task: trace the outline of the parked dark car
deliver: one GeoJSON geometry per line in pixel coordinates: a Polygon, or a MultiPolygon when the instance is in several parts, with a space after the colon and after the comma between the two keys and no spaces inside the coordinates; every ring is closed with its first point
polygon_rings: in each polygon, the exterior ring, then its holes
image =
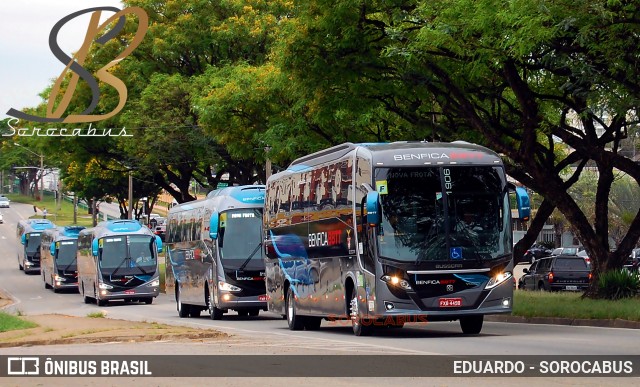
{"type": "Polygon", "coordinates": [[[535,244],[526,251],[523,257],[523,261],[533,263],[537,260],[541,258],[550,256],[552,251],[543,245],[539,244],[535,244]]]}
{"type": "Polygon", "coordinates": [[[635,248],[637,249],[633,249],[627,260],[624,265],[624,269],[625,268],[633,273],[637,273],[640,272],[640,248],[635,248]]]}
{"type": "Polygon", "coordinates": [[[591,278],[591,273],[588,265],[582,257],[563,255],[553,257],[543,258],[534,262],[529,269],[524,269],[524,274],[520,279],[518,285],[518,289],[533,290],[549,290],[553,291],[564,290],[575,291],[584,290],[588,288],[591,278]]]}

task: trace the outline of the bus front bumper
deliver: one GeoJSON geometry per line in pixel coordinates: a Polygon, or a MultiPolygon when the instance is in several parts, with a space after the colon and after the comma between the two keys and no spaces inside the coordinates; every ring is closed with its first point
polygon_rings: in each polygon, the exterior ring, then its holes
{"type": "Polygon", "coordinates": [[[159,294],[159,287],[150,288],[146,288],[142,287],[144,288],[130,289],[118,292],[114,292],[109,290],[101,289],[100,292],[99,298],[103,300],[128,299],[137,299],[142,298],[157,297],[159,294]]]}
{"type": "Polygon", "coordinates": [[[216,302],[216,307],[220,309],[242,310],[243,309],[258,309],[267,310],[267,304],[265,295],[260,296],[238,297],[231,293],[221,293],[216,302]]]}

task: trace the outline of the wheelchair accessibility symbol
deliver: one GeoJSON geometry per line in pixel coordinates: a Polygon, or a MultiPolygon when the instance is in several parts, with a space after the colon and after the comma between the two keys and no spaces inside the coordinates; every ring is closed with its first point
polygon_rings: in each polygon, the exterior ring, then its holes
{"type": "Polygon", "coordinates": [[[453,259],[462,259],[462,248],[460,247],[453,247],[451,248],[450,249],[450,258],[453,259]]]}

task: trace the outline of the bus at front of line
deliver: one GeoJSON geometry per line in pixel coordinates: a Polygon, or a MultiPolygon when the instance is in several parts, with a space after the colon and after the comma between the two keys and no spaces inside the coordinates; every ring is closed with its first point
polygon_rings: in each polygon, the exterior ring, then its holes
{"type": "Polygon", "coordinates": [[[78,287],[85,303],[90,303],[94,299],[99,306],[105,306],[112,300],[137,301],[151,304],[154,298],[158,296],[160,284],[158,265],[158,253],[162,251],[162,241],[150,230],[134,220],[112,220],[99,223],[96,227],[87,228],[79,232],[77,257],[78,273],[78,287]]]}
{"type": "Polygon", "coordinates": [[[502,161],[494,152],[479,146],[462,142],[446,143],[401,142],[386,144],[344,144],[295,160],[288,169],[268,178],[265,204],[266,284],[269,310],[286,316],[290,330],[319,329],[322,319],[350,319],[355,335],[369,335],[377,325],[401,327],[407,322],[450,321],[459,320],[463,333],[474,334],[481,332],[484,314],[511,313],[513,296],[512,272],[514,265],[509,191],[515,191],[520,217],[528,217],[528,197],[525,190],[508,183],[502,161]]]}
{"type": "Polygon", "coordinates": [[[40,247],[43,231],[56,227],[51,221],[44,219],[19,220],[17,227],[17,237],[20,244],[17,254],[19,269],[27,273],[40,271],[40,264],[41,254],[40,247]]]}
{"type": "Polygon", "coordinates": [[[78,245],[77,240],[79,232],[86,227],[81,226],[63,226],[45,230],[42,236],[41,247],[41,275],[46,289],[51,289],[56,293],[62,289],[78,289],[77,258],[77,249],[78,245]]]}
{"type": "Polygon", "coordinates": [[[241,316],[258,316],[260,310],[266,310],[266,300],[264,280],[264,263],[262,255],[262,210],[264,202],[264,185],[248,185],[229,187],[210,192],[205,199],[185,203],[172,207],[168,215],[165,238],[167,244],[166,265],[166,275],[167,293],[174,287],[177,310],[180,317],[196,317],[206,309],[213,320],[221,319],[226,312],[233,309],[241,316]]]}

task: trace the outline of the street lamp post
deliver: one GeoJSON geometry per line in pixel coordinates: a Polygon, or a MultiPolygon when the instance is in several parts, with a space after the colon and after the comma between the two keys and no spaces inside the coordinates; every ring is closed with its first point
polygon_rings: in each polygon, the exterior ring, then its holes
{"type": "Polygon", "coordinates": [[[40,195],[38,199],[40,201],[42,201],[42,197],[44,194],[44,186],[43,182],[44,172],[44,155],[40,154],[37,153],[33,151],[26,147],[14,142],[14,145],[24,149],[40,158],[40,195]]]}

